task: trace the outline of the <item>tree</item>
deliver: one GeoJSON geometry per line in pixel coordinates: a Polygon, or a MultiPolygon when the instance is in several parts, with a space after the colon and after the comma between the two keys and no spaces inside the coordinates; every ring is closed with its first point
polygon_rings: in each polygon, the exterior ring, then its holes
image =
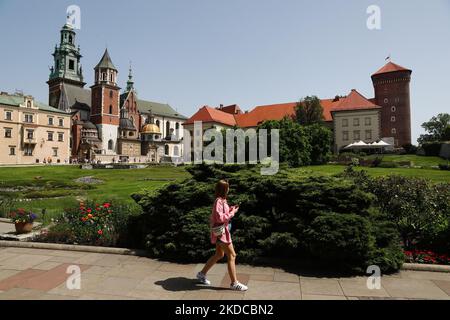
{"type": "Polygon", "coordinates": [[[445,141],[450,139],[450,114],[445,113],[441,113],[436,116],[432,117],[429,122],[425,122],[421,125],[426,131],[427,133],[420,136],[418,141],[421,144],[428,142],[445,141]]]}
{"type": "Polygon", "coordinates": [[[315,124],[304,127],[307,133],[308,133],[311,146],[311,163],[315,165],[327,163],[331,156],[331,147],[333,139],[332,133],[330,129],[323,125],[319,124],[315,124]]]}
{"type": "Polygon", "coordinates": [[[324,119],[323,114],[323,108],[318,97],[314,96],[308,96],[296,104],[296,119],[299,124],[304,125],[310,125],[318,123],[322,123],[324,119]]]}
{"type": "Polygon", "coordinates": [[[280,131],[279,151],[280,155],[280,162],[286,162],[291,166],[296,167],[309,165],[311,162],[311,145],[309,136],[304,127],[288,118],[285,118],[279,121],[273,120],[265,122],[258,127],[260,129],[279,129],[280,131]]]}

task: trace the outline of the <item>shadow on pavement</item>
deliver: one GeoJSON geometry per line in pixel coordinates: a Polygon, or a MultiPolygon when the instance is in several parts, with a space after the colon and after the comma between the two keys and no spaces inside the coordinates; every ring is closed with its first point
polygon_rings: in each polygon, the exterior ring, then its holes
{"type": "Polygon", "coordinates": [[[199,283],[197,279],[190,279],[182,277],[177,277],[175,278],[171,278],[164,280],[155,282],[156,285],[160,285],[164,289],[170,291],[192,291],[205,289],[214,290],[228,290],[227,288],[210,286],[203,285],[199,283]]]}

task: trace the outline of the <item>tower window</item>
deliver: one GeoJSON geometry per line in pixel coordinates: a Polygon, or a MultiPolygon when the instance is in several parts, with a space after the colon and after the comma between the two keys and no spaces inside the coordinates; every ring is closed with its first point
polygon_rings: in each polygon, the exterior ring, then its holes
{"type": "Polygon", "coordinates": [[[394,106],[391,107],[391,112],[396,112],[396,107],[394,106]]]}
{"type": "Polygon", "coordinates": [[[113,140],[109,140],[108,143],[108,150],[113,150],[113,140]]]}
{"type": "Polygon", "coordinates": [[[396,121],[396,117],[395,116],[391,116],[391,122],[395,122],[396,121]]]}
{"type": "Polygon", "coordinates": [[[390,101],[386,98],[384,100],[385,105],[386,104],[390,101]]]}
{"type": "Polygon", "coordinates": [[[69,43],[72,44],[73,44],[73,39],[72,35],[69,35],[69,43]]]}
{"type": "Polygon", "coordinates": [[[102,73],[102,79],[103,81],[107,81],[107,73],[102,73]]]}
{"type": "Polygon", "coordinates": [[[114,82],[113,79],[113,74],[110,74],[110,82],[114,82]]]}
{"type": "Polygon", "coordinates": [[[112,114],[113,113],[113,109],[112,105],[110,105],[109,110],[109,114],[112,114]]]}
{"type": "Polygon", "coordinates": [[[110,90],[110,98],[113,98],[113,92],[114,91],[110,90]]]}
{"type": "Polygon", "coordinates": [[[396,128],[392,128],[391,131],[392,134],[396,134],[396,128]]]}
{"type": "Polygon", "coordinates": [[[69,69],[71,70],[75,70],[75,61],[71,59],[69,61],[69,69]]]}

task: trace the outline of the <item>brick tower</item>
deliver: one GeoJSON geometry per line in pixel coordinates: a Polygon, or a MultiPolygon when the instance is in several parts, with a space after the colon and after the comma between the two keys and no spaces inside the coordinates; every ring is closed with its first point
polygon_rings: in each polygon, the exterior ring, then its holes
{"type": "Polygon", "coordinates": [[[99,137],[102,142],[102,154],[107,154],[112,155],[116,154],[117,147],[116,144],[118,136],[118,132],[120,117],[119,102],[120,96],[119,91],[120,89],[117,85],[117,70],[112,62],[107,49],[106,50],[101,60],[95,68],[95,84],[91,88],[91,122],[97,126],[99,133],[99,137]]]}
{"type": "Polygon", "coordinates": [[[411,143],[411,123],[410,100],[410,81],[412,71],[389,61],[385,66],[372,75],[372,81],[374,86],[375,96],[375,103],[382,107],[381,112],[381,132],[382,138],[392,137],[394,139],[395,147],[402,147],[403,145],[411,143]]]}

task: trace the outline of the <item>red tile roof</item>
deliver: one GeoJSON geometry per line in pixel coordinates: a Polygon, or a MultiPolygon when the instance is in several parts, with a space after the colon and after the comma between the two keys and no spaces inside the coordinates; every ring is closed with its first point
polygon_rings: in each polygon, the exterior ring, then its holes
{"type": "MultiPolygon", "coordinates": [[[[235,105],[225,107],[218,109],[207,106],[203,107],[183,124],[187,125],[192,124],[196,121],[209,122],[214,122],[229,126],[237,126],[243,128],[255,127],[267,120],[280,120],[287,116],[294,118],[297,101],[288,103],[268,105],[258,106],[249,112],[237,114],[232,114],[225,111],[234,111],[235,105]]],[[[368,100],[354,89],[348,96],[337,99],[322,99],[321,104],[323,108],[324,121],[333,121],[332,112],[342,110],[353,110],[381,108],[368,100]]]]}
{"type": "Polygon", "coordinates": [[[238,114],[242,113],[242,111],[238,105],[234,104],[234,105],[227,106],[219,108],[219,110],[230,114],[238,114]]]}
{"type": "Polygon", "coordinates": [[[208,106],[204,106],[196,113],[183,124],[194,124],[195,121],[210,122],[214,122],[224,124],[230,126],[237,125],[235,120],[234,115],[212,108],[208,106]]]}
{"type": "Polygon", "coordinates": [[[340,103],[330,110],[332,111],[330,112],[349,110],[354,110],[377,109],[382,107],[378,106],[372,102],[367,99],[355,89],[353,89],[350,93],[345,99],[341,99],[340,103]]]}
{"type": "Polygon", "coordinates": [[[381,74],[392,72],[401,71],[412,71],[409,69],[407,69],[401,66],[391,62],[388,62],[388,63],[372,75],[372,76],[376,75],[381,74]]]}

